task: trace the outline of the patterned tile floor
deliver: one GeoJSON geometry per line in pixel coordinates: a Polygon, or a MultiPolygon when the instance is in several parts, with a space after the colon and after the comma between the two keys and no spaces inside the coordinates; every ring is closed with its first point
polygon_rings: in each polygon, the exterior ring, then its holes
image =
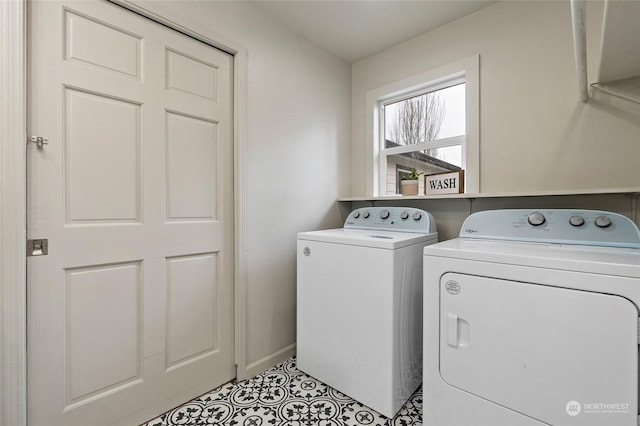
{"type": "Polygon", "coordinates": [[[227,384],[166,413],[140,426],[207,426],[211,425],[238,426],[353,426],[361,425],[374,426],[404,426],[421,425],[422,409],[422,392],[419,388],[393,419],[389,419],[320,382],[299,371],[296,367],[295,358],[291,358],[277,366],[251,379],[235,384],[227,384]]]}

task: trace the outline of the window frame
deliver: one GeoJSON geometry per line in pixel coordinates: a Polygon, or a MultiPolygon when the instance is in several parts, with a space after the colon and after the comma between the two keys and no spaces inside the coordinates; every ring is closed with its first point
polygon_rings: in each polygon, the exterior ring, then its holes
{"type": "Polygon", "coordinates": [[[416,151],[420,149],[458,145],[462,142],[462,161],[465,172],[465,194],[480,193],[479,170],[479,55],[475,55],[387,85],[367,92],[366,99],[367,118],[366,123],[367,140],[366,149],[366,189],[368,197],[386,196],[386,156],[416,151]],[[465,82],[465,119],[466,135],[452,137],[424,143],[384,149],[384,140],[383,105],[415,96],[420,93],[430,92],[465,82]]]}

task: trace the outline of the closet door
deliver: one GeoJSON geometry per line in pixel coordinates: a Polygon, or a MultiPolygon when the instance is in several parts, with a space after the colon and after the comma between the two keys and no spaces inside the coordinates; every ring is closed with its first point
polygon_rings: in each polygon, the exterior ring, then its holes
{"type": "Polygon", "coordinates": [[[34,143],[28,147],[28,239],[47,239],[48,255],[28,257],[28,408],[30,426],[94,426],[118,424],[137,424],[235,377],[233,334],[233,237],[232,56],[105,1],[54,2],[34,1],[29,3],[29,133],[49,140],[41,149],[34,143]]]}

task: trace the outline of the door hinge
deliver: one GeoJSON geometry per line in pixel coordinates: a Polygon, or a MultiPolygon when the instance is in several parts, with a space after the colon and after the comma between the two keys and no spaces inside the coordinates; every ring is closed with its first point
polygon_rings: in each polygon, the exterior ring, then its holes
{"type": "Polygon", "coordinates": [[[26,246],[27,253],[27,257],[36,256],[48,255],[48,239],[28,239],[26,246]]]}
{"type": "Polygon", "coordinates": [[[31,136],[28,140],[27,142],[31,142],[36,144],[37,149],[42,150],[44,145],[48,144],[49,143],[48,139],[40,136],[31,136]]]}

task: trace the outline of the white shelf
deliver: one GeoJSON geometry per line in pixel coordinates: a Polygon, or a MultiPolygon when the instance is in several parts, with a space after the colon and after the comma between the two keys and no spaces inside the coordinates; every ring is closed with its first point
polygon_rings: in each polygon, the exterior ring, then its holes
{"type": "Polygon", "coordinates": [[[601,84],[595,83],[591,85],[592,88],[608,94],[614,96],[621,98],[634,103],[640,104],[640,76],[637,77],[621,80],[609,83],[603,83],[601,84]]]}
{"type": "Polygon", "coordinates": [[[381,196],[377,197],[369,196],[355,196],[338,198],[338,202],[371,201],[423,200],[465,199],[490,198],[525,197],[569,196],[578,195],[596,195],[619,194],[627,194],[633,196],[640,196],[640,187],[632,187],[630,188],[619,188],[595,190],[569,190],[547,191],[525,192],[497,193],[453,194],[445,195],[393,196],[381,196]]]}
{"type": "MultiPolygon", "coordinates": [[[[640,78],[640,31],[638,24],[638,16],[640,16],[640,1],[606,1],[604,11],[601,40],[599,69],[596,82],[590,86],[595,90],[636,103],[640,103],[640,89],[638,85],[640,78]]],[[[587,2],[583,0],[571,0],[572,19],[574,38],[574,47],[579,89],[579,99],[583,102],[587,102],[589,98],[587,72],[586,19],[587,2]]]]}
{"type": "Polygon", "coordinates": [[[605,4],[606,8],[603,23],[600,65],[598,77],[598,83],[602,84],[632,78],[640,75],[640,56],[638,52],[640,48],[640,28],[637,23],[640,15],[640,2],[634,1],[610,1],[605,4]]]}

